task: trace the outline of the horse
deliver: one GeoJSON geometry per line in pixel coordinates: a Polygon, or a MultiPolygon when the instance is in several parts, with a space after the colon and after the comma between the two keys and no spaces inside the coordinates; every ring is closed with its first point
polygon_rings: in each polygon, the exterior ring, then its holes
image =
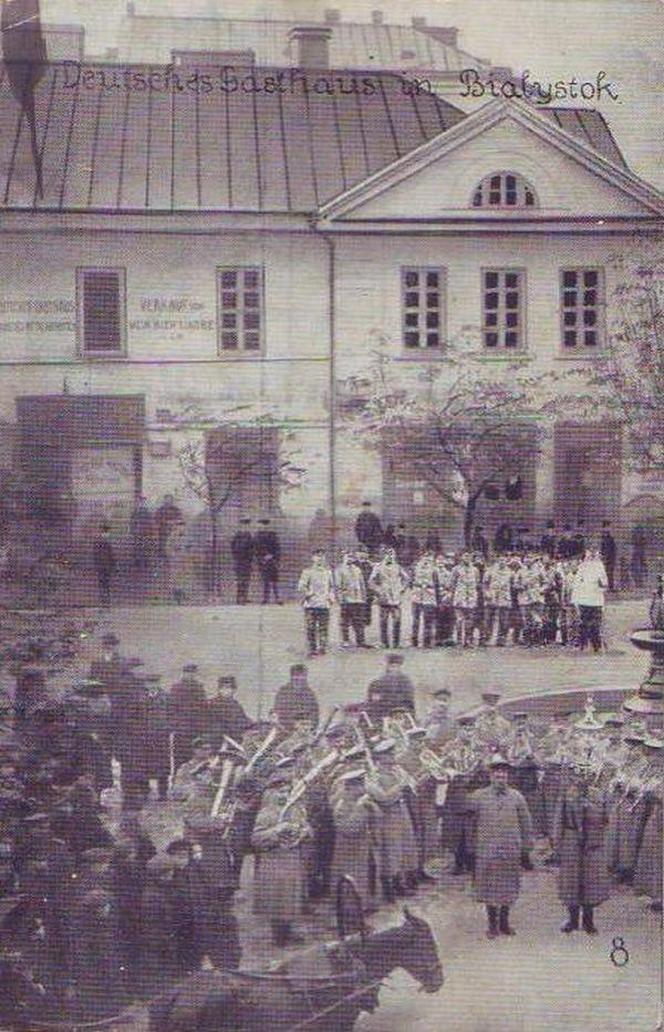
{"type": "Polygon", "coordinates": [[[311,950],[300,951],[271,972],[216,970],[200,971],[151,1002],[149,1032],[253,1032],[300,1032],[351,1032],[361,1012],[371,1012],[378,1007],[380,985],[397,968],[405,969],[427,994],[437,992],[443,984],[444,977],[436,943],[428,923],[404,907],[404,923],[381,931],[364,931],[335,943],[318,945],[311,950]]]}

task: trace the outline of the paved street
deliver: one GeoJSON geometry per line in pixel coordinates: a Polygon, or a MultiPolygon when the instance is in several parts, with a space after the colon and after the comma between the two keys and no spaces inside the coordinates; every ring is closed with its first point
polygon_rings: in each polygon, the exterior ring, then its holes
{"type": "MultiPolygon", "coordinates": [[[[621,888],[596,913],[600,935],[591,938],[582,933],[566,936],[558,932],[563,916],[555,891],[555,871],[540,867],[524,876],[522,895],[513,913],[518,936],[489,943],[484,936],[484,909],[473,901],[469,880],[442,871],[439,884],[419,893],[412,908],[429,920],[440,947],[447,982],[435,997],[418,992],[411,979],[399,971],[382,990],[380,1010],[358,1022],[360,1032],[482,1032],[526,1032],[545,1028],[554,1032],[649,1032],[657,1027],[661,948],[660,919],[627,889],[621,888]],[[611,940],[623,936],[630,953],[630,963],[620,970],[610,962],[611,940]]],[[[274,689],[287,678],[289,665],[305,657],[301,612],[295,605],[210,608],[153,607],[117,609],[101,614],[94,643],[86,643],[83,663],[96,651],[100,633],[111,628],[121,636],[123,654],[142,656],[148,670],[160,671],[170,684],[185,662],[195,660],[210,691],[220,672],[237,676],[241,701],[252,715],[268,712],[274,689]]],[[[452,688],[455,713],[479,703],[481,691],[491,684],[507,698],[565,688],[638,685],[646,670],[648,661],[629,644],[628,631],[645,623],[643,601],[612,604],[606,613],[606,650],[596,656],[556,647],[531,651],[521,648],[425,651],[406,649],[406,669],[416,683],[419,707],[426,710],[428,689],[443,682],[452,688]]],[[[330,654],[310,661],[310,678],[325,706],[361,698],[369,681],[384,667],[383,651],[352,652],[340,649],[335,628],[330,654]]],[[[263,923],[251,915],[251,870],[236,903],[242,932],[243,966],[260,969],[275,958],[263,923]]],[[[320,906],[301,924],[308,940],[332,936],[330,907],[320,906]]],[[[171,806],[151,807],[150,828],[160,845],[175,829],[171,806]]],[[[378,928],[400,921],[399,907],[383,908],[373,921],[378,928]]],[[[141,1032],[147,1027],[143,1010],[122,1031],[141,1032]]]]}

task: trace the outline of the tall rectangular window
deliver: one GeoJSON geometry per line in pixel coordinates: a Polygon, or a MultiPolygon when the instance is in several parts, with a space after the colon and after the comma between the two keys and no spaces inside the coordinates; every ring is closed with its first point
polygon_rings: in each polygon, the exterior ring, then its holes
{"type": "Polygon", "coordinates": [[[561,332],[563,351],[573,353],[591,353],[598,350],[602,345],[602,309],[604,302],[604,287],[602,270],[597,268],[561,269],[560,287],[561,307],[561,332]]]}
{"type": "Polygon", "coordinates": [[[507,269],[489,269],[482,272],[482,328],[484,348],[491,350],[521,350],[525,344],[525,275],[523,270],[507,269]]]}
{"type": "Polygon", "coordinates": [[[261,353],[264,343],[264,330],[263,269],[259,267],[225,267],[217,269],[217,282],[219,350],[222,355],[257,355],[261,353]]]}
{"type": "Polygon", "coordinates": [[[443,268],[421,267],[403,267],[401,283],[402,293],[402,325],[403,343],[406,351],[435,350],[442,348],[443,340],[445,274],[443,268]]]}
{"type": "Polygon", "coordinates": [[[112,356],[124,354],[126,349],[126,274],[123,268],[81,268],[77,270],[78,326],[79,351],[83,354],[112,356]]]}

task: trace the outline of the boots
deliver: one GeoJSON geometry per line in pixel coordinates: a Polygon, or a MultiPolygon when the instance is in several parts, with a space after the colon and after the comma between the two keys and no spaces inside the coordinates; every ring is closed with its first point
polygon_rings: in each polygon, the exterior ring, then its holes
{"type": "Polygon", "coordinates": [[[486,934],[487,938],[492,939],[497,938],[499,934],[498,925],[498,914],[496,906],[487,906],[488,926],[486,934]]]}
{"type": "Polygon", "coordinates": [[[582,911],[582,919],[583,929],[589,934],[597,934],[598,931],[594,924],[593,913],[594,915],[594,910],[593,906],[583,906],[582,911]]]}
{"type": "Polygon", "coordinates": [[[509,906],[501,906],[499,912],[499,929],[501,934],[511,936],[515,935],[515,932],[509,924],[509,906]]]}
{"type": "Polygon", "coordinates": [[[580,908],[578,905],[568,906],[569,920],[561,927],[561,931],[565,933],[570,933],[579,929],[579,924],[580,908]]]}

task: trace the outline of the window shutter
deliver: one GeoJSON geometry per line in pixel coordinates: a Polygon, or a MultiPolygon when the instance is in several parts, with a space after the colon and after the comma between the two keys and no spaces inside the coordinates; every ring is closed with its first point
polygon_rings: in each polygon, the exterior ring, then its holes
{"type": "Polygon", "coordinates": [[[83,270],[83,351],[117,352],[122,350],[122,297],[120,272],[114,270],[83,270]]]}

